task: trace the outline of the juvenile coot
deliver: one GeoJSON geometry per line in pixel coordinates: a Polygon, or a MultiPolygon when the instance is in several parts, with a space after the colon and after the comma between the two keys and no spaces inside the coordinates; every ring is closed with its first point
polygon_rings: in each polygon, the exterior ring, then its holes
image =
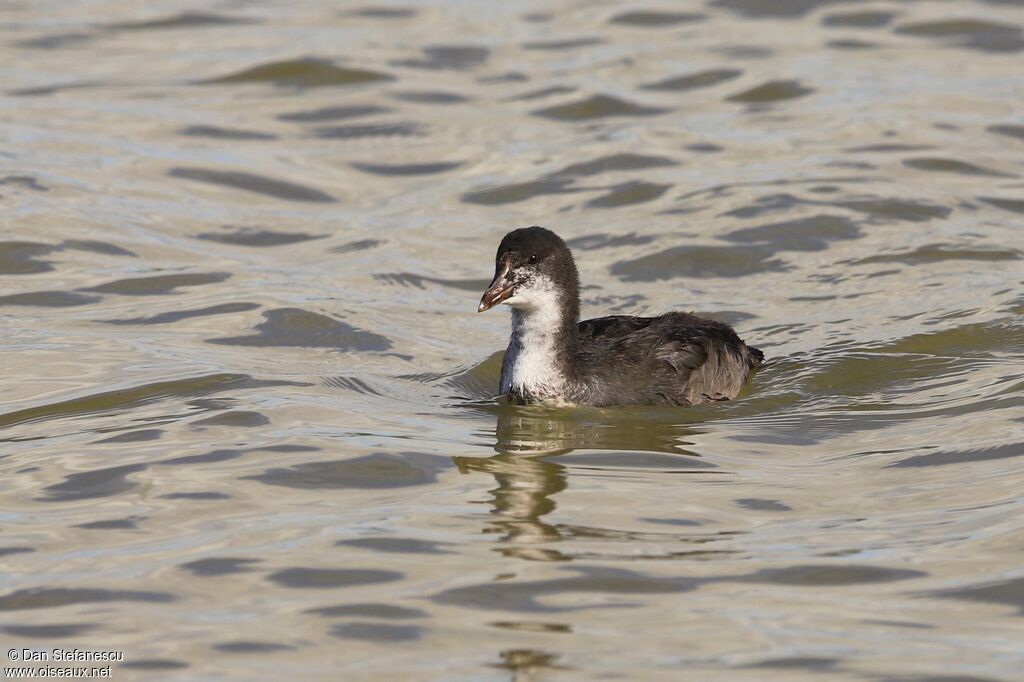
{"type": "Polygon", "coordinates": [[[518,403],[555,402],[599,406],[632,405],[689,405],[735,398],[752,370],[763,363],[763,352],[746,345],[728,325],[684,312],[671,312],[657,317],[609,316],[579,322],[579,278],[571,251],[559,236],[547,229],[536,226],[514,230],[504,237],[497,251],[495,277],[480,301],[479,313],[504,302],[512,308],[512,332],[502,366],[500,392],[518,403]]]}

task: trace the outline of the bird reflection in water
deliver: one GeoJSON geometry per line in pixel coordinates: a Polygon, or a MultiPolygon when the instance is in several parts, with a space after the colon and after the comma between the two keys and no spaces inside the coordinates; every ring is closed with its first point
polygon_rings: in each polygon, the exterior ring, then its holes
{"type": "Polygon", "coordinates": [[[543,406],[485,405],[477,404],[473,408],[494,414],[497,418],[494,448],[498,454],[487,458],[453,457],[461,473],[481,472],[493,475],[498,486],[490,491],[492,512],[496,517],[485,532],[500,533],[502,542],[509,545],[499,549],[505,555],[535,561],[567,561],[572,558],[559,550],[539,545],[560,541],[575,533],[572,527],[545,522],[544,518],[556,508],[554,496],[568,487],[568,467],[556,461],[556,457],[579,449],[613,451],[611,464],[628,466],[629,457],[638,457],[638,451],[700,457],[681,448],[687,443],[682,438],[695,432],[678,423],[678,409],[667,412],[644,410],[547,407],[543,406]]]}

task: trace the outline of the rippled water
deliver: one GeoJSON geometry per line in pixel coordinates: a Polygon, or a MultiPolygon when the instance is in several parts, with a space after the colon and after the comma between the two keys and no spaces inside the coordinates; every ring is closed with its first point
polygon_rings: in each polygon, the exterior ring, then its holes
{"type": "Polygon", "coordinates": [[[366,679],[722,679],[1013,680],[1024,670],[1024,473],[1024,238],[1024,3],[1017,1],[712,0],[706,3],[473,3],[454,0],[370,6],[321,2],[134,3],[130,2],[5,2],[2,17],[0,317],[3,331],[1,632],[9,646],[123,650],[115,677],[366,679]],[[726,320],[770,358],[739,401],[687,410],[509,408],[493,401],[509,319],[504,310],[474,314],[502,233],[530,223],[556,228],[575,249],[584,281],[584,315],[691,309],[726,320]]]}

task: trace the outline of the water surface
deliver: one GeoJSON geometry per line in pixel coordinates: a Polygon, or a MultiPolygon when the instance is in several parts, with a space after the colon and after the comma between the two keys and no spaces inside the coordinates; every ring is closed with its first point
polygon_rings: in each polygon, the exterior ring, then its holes
{"type": "Polygon", "coordinates": [[[10,646],[123,650],[117,679],[254,679],[289,675],[303,679],[706,679],[1017,680],[1024,666],[1022,464],[1024,453],[1024,121],[1021,114],[1024,7],[1012,0],[873,2],[715,0],[683,3],[191,3],[77,2],[5,3],[0,24],[5,79],[0,94],[0,318],[3,328],[0,628],[10,646]],[[739,401],[687,410],[510,408],[493,400],[509,320],[504,310],[474,313],[504,231],[533,223],[555,228],[574,246],[584,283],[584,315],[693,310],[727,321],[770,358],[739,401]]]}

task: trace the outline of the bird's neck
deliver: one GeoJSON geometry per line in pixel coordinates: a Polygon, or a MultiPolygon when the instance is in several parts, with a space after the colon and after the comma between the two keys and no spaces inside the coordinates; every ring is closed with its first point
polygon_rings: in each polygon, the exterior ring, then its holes
{"type": "Polygon", "coordinates": [[[578,380],[577,366],[579,302],[575,297],[565,300],[565,294],[552,293],[550,297],[537,301],[531,305],[514,307],[512,311],[512,331],[502,370],[502,393],[525,399],[568,398],[578,380]]]}

